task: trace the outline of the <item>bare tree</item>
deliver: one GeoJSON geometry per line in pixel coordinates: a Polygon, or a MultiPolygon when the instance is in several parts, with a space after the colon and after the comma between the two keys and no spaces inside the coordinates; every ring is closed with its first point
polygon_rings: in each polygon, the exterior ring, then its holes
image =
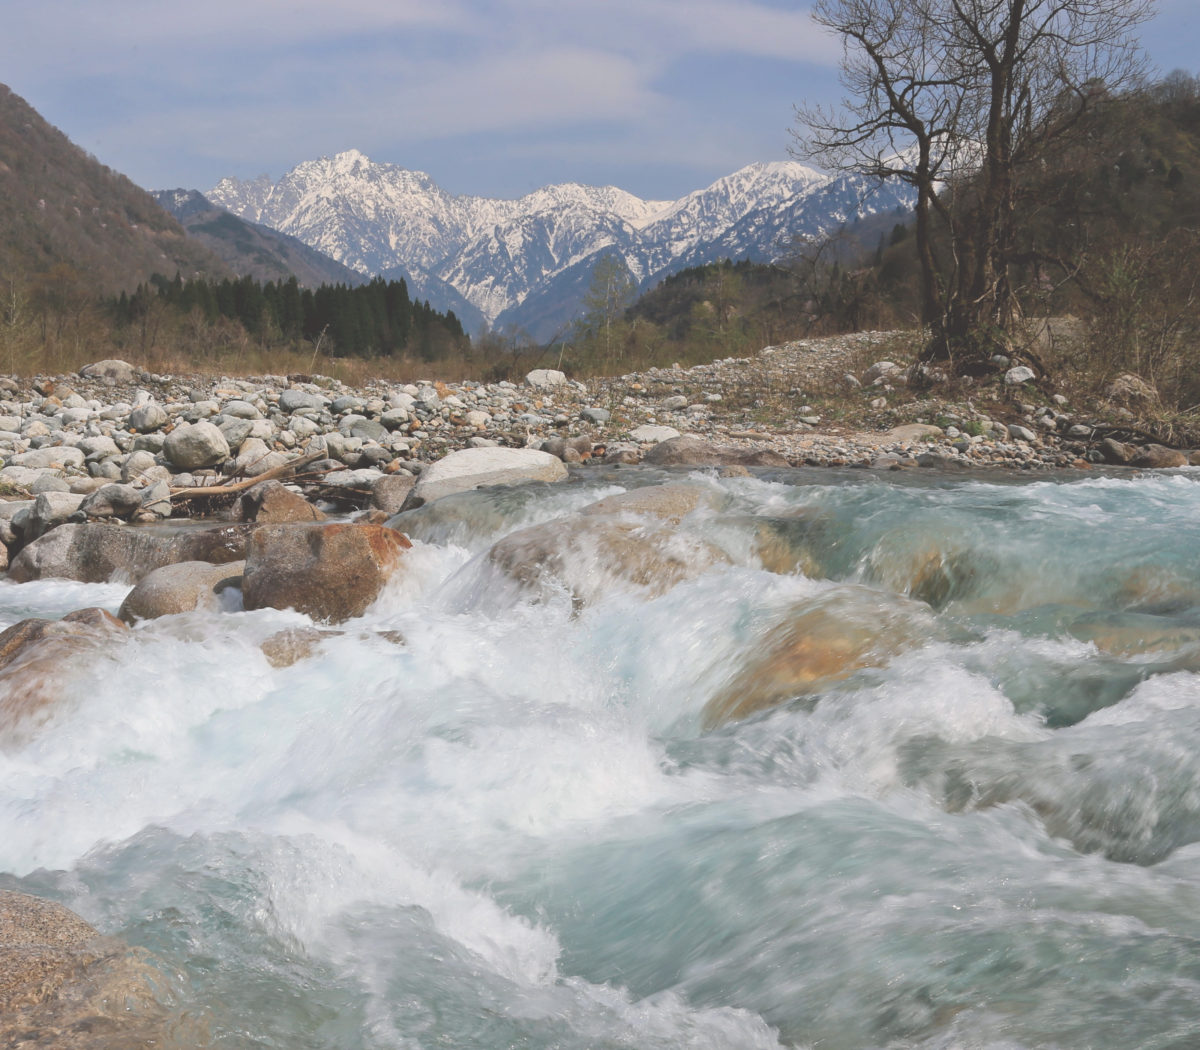
{"type": "Polygon", "coordinates": [[[1011,335],[1020,313],[1010,271],[1017,260],[1016,219],[1020,170],[1044,162],[1048,150],[1110,93],[1127,85],[1141,72],[1141,52],[1133,33],[1152,12],[1154,0],[817,0],[813,18],[842,39],[841,79],[847,93],[839,109],[797,107],[797,153],[834,170],[904,180],[916,189],[915,240],[922,281],[922,318],[931,333],[926,359],[949,359],[959,372],[985,372],[995,351],[1015,352],[1011,335]]]}

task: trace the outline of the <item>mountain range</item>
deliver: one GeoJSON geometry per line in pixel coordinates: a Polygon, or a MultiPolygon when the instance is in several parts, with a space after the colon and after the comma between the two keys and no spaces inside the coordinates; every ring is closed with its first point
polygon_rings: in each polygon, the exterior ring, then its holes
{"type": "Polygon", "coordinates": [[[847,223],[912,207],[911,193],[902,184],[873,182],[859,177],[831,177],[796,162],[755,163],[675,201],[645,201],[619,188],[566,184],[547,186],[514,201],[449,194],[426,174],[375,161],[352,149],[335,156],[301,163],[276,182],[265,176],[252,180],[224,179],[204,196],[235,215],[292,236],[363,275],[405,276],[412,293],[440,310],[452,309],[467,328],[518,328],[539,339],[550,339],[576,316],[593,267],[603,255],[618,254],[642,289],[680,269],[724,258],[771,261],[789,254],[796,239],[824,235],[847,223]]]}

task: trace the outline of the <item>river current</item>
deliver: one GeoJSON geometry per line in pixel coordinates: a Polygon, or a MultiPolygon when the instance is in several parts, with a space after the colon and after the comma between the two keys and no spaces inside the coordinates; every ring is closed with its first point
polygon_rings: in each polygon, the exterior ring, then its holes
{"type": "MultiPolygon", "coordinates": [[[[0,886],[54,898],[159,961],[163,1001],[201,1045],[219,1048],[807,1048],[880,1050],[1180,1050],[1200,1046],[1200,471],[1032,479],[787,471],[739,477],[585,470],[566,483],[448,497],[403,518],[414,543],[404,571],[370,610],[291,667],[272,667],[259,643],[306,618],[287,610],[199,612],[139,624],[130,641],[92,659],[47,723],[0,752],[0,886]],[[520,587],[486,553],[506,533],[573,514],[599,499],[665,480],[700,487],[706,499],[672,529],[681,564],[701,549],[721,556],[670,580],[618,571],[621,549],[573,547],[567,580],[520,587]]],[[[0,586],[0,626],[98,604],[115,612],[129,587],[44,581],[0,586]]]]}

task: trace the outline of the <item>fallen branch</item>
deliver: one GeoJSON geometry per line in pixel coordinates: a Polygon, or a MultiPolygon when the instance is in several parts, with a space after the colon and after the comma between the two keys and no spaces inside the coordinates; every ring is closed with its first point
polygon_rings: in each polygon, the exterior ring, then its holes
{"type": "Polygon", "coordinates": [[[216,497],[234,494],[248,489],[261,482],[285,476],[313,462],[326,456],[326,451],[320,450],[288,462],[254,477],[244,479],[240,481],[200,487],[171,488],[170,493],[171,501],[183,501],[204,497],[216,497]]]}

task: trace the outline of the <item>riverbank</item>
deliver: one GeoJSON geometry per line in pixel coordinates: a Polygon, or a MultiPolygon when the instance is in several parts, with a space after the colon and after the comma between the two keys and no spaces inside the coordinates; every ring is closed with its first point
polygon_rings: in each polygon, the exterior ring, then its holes
{"type": "Polygon", "coordinates": [[[1130,433],[1074,407],[1063,395],[1047,395],[1019,368],[990,384],[951,389],[953,398],[917,395],[909,388],[911,350],[901,333],[859,333],[767,347],[752,357],[723,359],[689,368],[662,368],[580,383],[550,368],[531,371],[521,383],[372,382],[355,389],[322,375],[237,377],[171,376],[140,371],[121,361],[97,362],[72,375],[0,379],[0,483],[11,499],[61,492],[59,512],[69,517],[102,486],[129,488],[88,516],[148,520],[203,510],[204,501],[180,499],[180,491],[276,474],[303,460],[311,496],[363,506],[383,487],[397,495],[433,461],[464,448],[509,447],[545,449],[570,464],[600,462],[637,463],[672,437],[687,436],[707,451],[699,462],[722,462],[900,469],[908,467],[1039,470],[1089,467],[1094,464],[1171,467],[1200,462],[1196,452],[1116,441],[1130,433]]]}

